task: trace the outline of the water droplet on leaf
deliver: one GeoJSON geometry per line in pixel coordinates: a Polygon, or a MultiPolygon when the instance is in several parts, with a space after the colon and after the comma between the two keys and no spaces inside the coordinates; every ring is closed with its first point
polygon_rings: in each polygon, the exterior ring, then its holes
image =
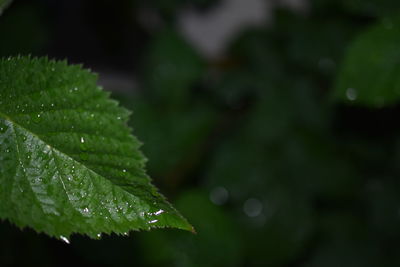
{"type": "Polygon", "coordinates": [[[37,115],[33,117],[33,121],[36,123],[39,123],[41,120],[41,114],[37,114],[37,115]]]}
{"type": "Polygon", "coordinates": [[[70,244],[70,242],[66,237],[62,236],[60,236],[60,239],[65,242],[65,243],[70,244]]]}

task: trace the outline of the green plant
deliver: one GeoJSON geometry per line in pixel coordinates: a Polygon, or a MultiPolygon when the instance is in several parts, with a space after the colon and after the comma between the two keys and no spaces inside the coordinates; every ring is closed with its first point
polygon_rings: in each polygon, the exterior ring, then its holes
{"type": "Polygon", "coordinates": [[[96,85],[97,77],[89,71],[63,61],[59,62],[42,58],[18,56],[0,60],[0,200],[0,218],[9,220],[22,228],[28,226],[38,231],[68,241],[69,236],[73,233],[85,234],[93,238],[99,238],[102,233],[114,233],[127,235],[129,231],[165,227],[173,227],[193,231],[192,227],[165,199],[151,183],[144,170],[145,159],[139,150],[140,142],[133,136],[126,123],[130,112],[118,106],[116,101],[109,99],[109,94],[96,85]]]}

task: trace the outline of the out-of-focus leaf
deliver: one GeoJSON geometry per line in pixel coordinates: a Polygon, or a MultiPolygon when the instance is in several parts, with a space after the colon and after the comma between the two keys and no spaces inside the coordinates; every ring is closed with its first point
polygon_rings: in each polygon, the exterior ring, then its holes
{"type": "Polygon", "coordinates": [[[319,245],[313,252],[310,258],[305,266],[317,267],[321,265],[331,267],[339,266],[350,267],[378,266],[383,265],[386,259],[381,253],[373,240],[374,236],[368,229],[364,220],[358,217],[355,213],[343,212],[339,213],[335,212],[331,212],[326,214],[321,214],[319,223],[320,239],[319,245]]]}
{"type": "Polygon", "coordinates": [[[229,215],[220,208],[211,203],[208,198],[208,194],[200,190],[189,190],[179,197],[175,204],[179,209],[187,215],[189,220],[195,224],[197,235],[182,235],[179,233],[158,233],[154,231],[148,235],[142,235],[142,241],[149,261],[158,266],[164,266],[168,265],[173,266],[201,267],[212,266],[240,266],[243,259],[243,252],[242,248],[243,244],[238,226],[229,215]],[[163,251],[160,255],[158,252],[161,247],[163,251]],[[153,256],[159,254],[158,258],[153,256]]]}
{"type": "Polygon", "coordinates": [[[187,44],[178,33],[172,30],[165,30],[156,36],[150,45],[146,60],[145,72],[146,84],[149,90],[151,90],[158,102],[168,106],[173,109],[181,107],[186,102],[192,86],[194,82],[200,78],[203,73],[203,64],[202,60],[192,47],[187,44]]]}
{"type": "Polygon", "coordinates": [[[248,199],[243,202],[242,211],[243,216],[249,217],[242,221],[242,226],[246,237],[245,241],[247,245],[247,253],[249,260],[255,266],[286,266],[297,258],[305,249],[313,233],[314,225],[314,220],[310,204],[305,197],[291,189],[285,188],[282,185],[264,189],[265,195],[254,199],[261,204],[262,209],[260,214],[255,214],[257,202],[253,202],[253,198],[248,199]],[[251,242],[256,239],[258,242],[251,242]]]}
{"type": "MultiPolygon", "coordinates": [[[[205,143],[215,124],[216,118],[216,112],[211,108],[205,104],[197,103],[190,108],[185,109],[180,112],[166,112],[161,108],[152,104],[152,102],[142,96],[137,96],[131,97],[121,96],[122,103],[135,110],[135,119],[131,122],[138,137],[144,142],[143,151],[149,159],[148,169],[150,174],[154,177],[161,178],[171,178],[170,175],[177,177],[185,174],[201,159],[205,143]]],[[[168,180],[169,185],[173,186],[174,181],[168,180]]]]}
{"type": "Polygon", "coordinates": [[[356,38],[349,48],[338,78],[335,93],[335,97],[341,100],[364,106],[379,107],[396,103],[400,97],[400,52],[399,48],[400,44],[400,20],[397,18],[387,18],[370,29],[364,32],[356,38]]]}
{"type": "Polygon", "coordinates": [[[0,15],[2,14],[7,7],[11,4],[12,0],[0,0],[0,15]]]}
{"type": "Polygon", "coordinates": [[[400,10],[400,2],[396,0],[342,0],[343,5],[351,11],[357,13],[368,16],[379,17],[398,14],[400,10]]]}
{"type": "Polygon", "coordinates": [[[66,240],[73,233],[81,233],[96,238],[102,233],[114,233],[122,234],[131,230],[150,229],[160,227],[173,227],[189,230],[193,229],[187,222],[165,199],[152,185],[144,170],[145,159],[139,150],[140,143],[131,133],[126,124],[130,112],[118,106],[117,102],[110,100],[106,92],[96,86],[96,76],[78,66],[69,66],[64,62],[51,61],[45,58],[16,57],[0,60],[0,185],[0,218],[8,219],[20,227],[30,226],[37,231],[66,240]]]}

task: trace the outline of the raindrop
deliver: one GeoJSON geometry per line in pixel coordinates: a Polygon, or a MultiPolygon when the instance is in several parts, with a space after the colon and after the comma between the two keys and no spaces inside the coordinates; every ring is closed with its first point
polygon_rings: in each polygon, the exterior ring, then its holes
{"type": "Polygon", "coordinates": [[[158,222],[158,220],[152,220],[147,223],[152,224],[158,222]]]}
{"type": "Polygon", "coordinates": [[[0,127],[0,133],[5,133],[8,128],[7,126],[4,126],[0,127]]]}
{"type": "Polygon", "coordinates": [[[165,212],[164,211],[164,210],[161,209],[159,210],[153,214],[157,216],[165,212]]]}
{"type": "Polygon", "coordinates": [[[128,171],[125,169],[123,169],[122,172],[126,173],[128,171]]]}
{"type": "Polygon", "coordinates": [[[97,238],[101,238],[102,236],[101,232],[100,234],[99,232],[97,235],[97,238]]]}
{"type": "Polygon", "coordinates": [[[82,212],[86,215],[90,213],[89,207],[88,209],[87,207],[83,209],[82,212]]]}
{"type": "Polygon", "coordinates": [[[222,205],[226,203],[229,197],[229,194],[226,188],[220,186],[218,187],[214,187],[216,188],[212,189],[209,196],[211,201],[215,204],[218,205],[222,205]]]}
{"type": "Polygon", "coordinates": [[[244,213],[249,217],[255,217],[261,214],[263,207],[262,203],[258,200],[254,198],[249,198],[251,199],[246,200],[244,204],[243,209],[244,213]]]}
{"type": "Polygon", "coordinates": [[[10,151],[10,149],[8,149],[7,148],[6,153],[9,153],[10,151]]]}
{"type": "Polygon", "coordinates": [[[80,140],[81,143],[84,143],[85,141],[83,137],[81,137],[80,140]]]}
{"type": "Polygon", "coordinates": [[[37,115],[33,117],[33,121],[36,123],[39,123],[41,120],[41,114],[37,114],[37,115]]]}
{"type": "Polygon", "coordinates": [[[65,242],[65,243],[70,244],[70,242],[66,237],[62,236],[60,236],[60,239],[65,242]]]}
{"type": "Polygon", "coordinates": [[[347,99],[351,101],[355,101],[357,98],[357,91],[353,88],[348,88],[346,91],[346,95],[347,99]]]}

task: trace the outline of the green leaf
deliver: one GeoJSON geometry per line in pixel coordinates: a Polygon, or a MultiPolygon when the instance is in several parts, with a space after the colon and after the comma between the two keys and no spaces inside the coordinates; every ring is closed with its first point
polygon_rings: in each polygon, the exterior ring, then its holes
{"type": "Polygon", "coordinates": [[[393,15],[397,14],[400,10],[400,2],[396,0],[342,0],[341,2],[347,9],[353,13],[358,13],[366,16],[377,17],[381,17],[389,15],[393,15]]]}
{"type": "Polygon", "coordinates": [[[2,14],[7,7],[11,4],[12,0],[0,0],[0,15],[2,14]]]}
{"type": "Polygon", "coordinates": [[[183,266],[187,267],[216,266],[241,266],[240,264],[243,260],[245,243],[241,234],[243,229],[239,228],[239,224],[235,222],[234,217],[226,210],[213,204],[208,198],[208,192],[203,190],[195,189],[197,190],[186,190],[177,200],[175,205],[185,212],[191,221],[195,224],[198,231],[198,235],[186,235],[171,231],[162,233],[154,231],[150,233],[139,235],[140,247],[144,250],[143,255],[150,266],[183,266]]]}
{"type": "Polygon", "coordinates": [[[172,108],[181,107],[186,103],[190,94],[190,90],[194,83],[201,78],[204,70],[204,63],[200,57],[188,43],[176,32],[172,30],[164,30],[156,36],[150,45],[149,50],[146,56],[146,61],[144,65],[145,72],[146,84],[153,92],[160,102],[172,108]]]}
{"type": "Polygon", "coordinates": [[[131,230],[171,227],[188,230],[194,230],[187,222],[157,191],[144,171],[145,159],[139,150],[140,142],[131,135],[131,130],[126,126],[129,115],[128,111],[118,106],[117,102],[109,99],[108,94],[96,85],[96,75],[75,65],[68,66],[65,61],[57,62],[42,58],[18,57],[0,60],[0,218],[8,219],[21,227],[29,226],[39,232],[64,239],[75,233],[85,234],[94,238],[98,237],[103,233],[125,234],[131,230]]]}
{"type": "Polygon", "coordinates": [[[379,107],[393,104],[399,100],[400,96],[400,64],[400,22],[399,18],[390,19],[386,18],[380,23],[374,26],[360,35],[350,46],[339,76],[335,93],[336,98],[364,106],[379,107]]]}

